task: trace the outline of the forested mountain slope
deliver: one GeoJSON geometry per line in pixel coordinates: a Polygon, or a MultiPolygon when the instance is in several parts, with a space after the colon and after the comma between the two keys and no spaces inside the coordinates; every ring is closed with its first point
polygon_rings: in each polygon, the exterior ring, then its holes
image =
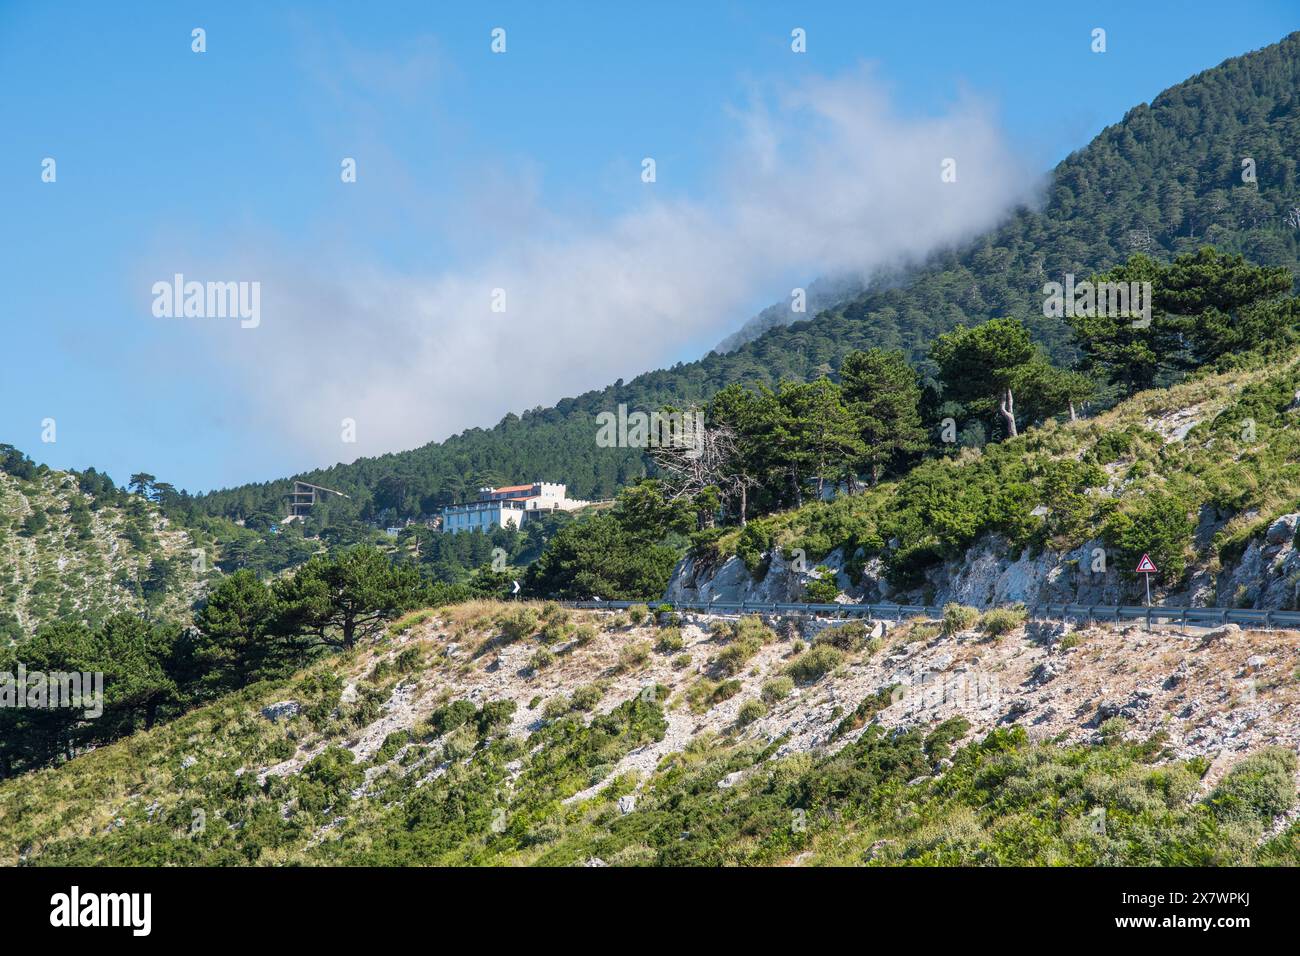
{"type": "MultiPolygon", "coordinates": [[[[1042,317],[1042,285],[1071,273],[1081,278],[1143,250],[1162,260],[1208,243],[1224,251],[1240,251],[1255,263],[1300,268],[1300,34],[1205,71],[1138,107],[1056,168],[1041,209],[1019,209],[1004,225],[962,249],[941,255],[909,277],[869,291],[840,309],[769,332],[731,352],[653,372],[516,416],[512,414],[491,429],[471,429],[442,443],[306,473],[302,478],[350,493],[351,500],[332,502],[317,523],[418,515],[465,496],[481,485],[542,478],[566,482],[577,498],[609,498],[624,482],[644,474],[647,464],[640,449],[597,448],[595,415],[623,404],[643,410],[704,399],[731,382],[774,382],[783,377],[805,379],[835,368],[847,351],[874,346],[902,349],[917,360],[937,334],[956,325],[1009,314],[1023,319],[1059,361],[1070,359],[1072,348],[1064,322],[1042,317]]],[[[241,518],[260,512],[281,513],[286,479],[209,493],[194,503],[203,512],[241,518]]]]}
{"type": "MultiPolygon", "coordinates": [[[[856,298],[864,292],[866,283],[858,277],[821,277],[813,281],[803,290],[805,294],[804,309],[814,315],[826,311],[831,311],[856,298]]],[[[786,325],[799,319],[800,313],[793,311],[793,299],[786,299],[769,306],[743,324],[740,329],[724,338],[713,351],[720,353],[727,353],[759,338],[768,330],[786,325]]]]}

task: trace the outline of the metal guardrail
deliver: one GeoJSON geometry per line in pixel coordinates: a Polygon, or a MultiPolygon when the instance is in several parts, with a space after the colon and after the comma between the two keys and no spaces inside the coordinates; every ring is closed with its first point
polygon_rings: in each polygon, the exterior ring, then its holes
{"type": "MultiPolygon", "coordinates": [[[[1057,605],[1044,604],[1025,607],[1030,619],[1097,621],[1143,621],[1148,624],[1165,623],[1216,625],[1231,623],[1249,626],[1280,627],[1300,627],[1300,611],[1153,606],[1057,605]]],[[[943,607],[925,605],[809,603],[640,601],[565,601],[565,606],[581,609],[625,609],[640,603],[652,608],[668,606],[675,610],[721,613],[784,613],[842,617],[864,617],[869,620],[901,621],[908,618],[922,617],[937,620],[943,617],[943,607]]]]}

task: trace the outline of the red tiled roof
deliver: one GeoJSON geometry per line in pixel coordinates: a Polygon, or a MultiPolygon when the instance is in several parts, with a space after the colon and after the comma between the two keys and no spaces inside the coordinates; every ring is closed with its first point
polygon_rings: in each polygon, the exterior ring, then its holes
{"type": "Polygon", "coordinates": [[[496,488],[492,489],[492,493],[503,493],[530,490],[535,486],[532,483],[528,484],[496,488]]]}

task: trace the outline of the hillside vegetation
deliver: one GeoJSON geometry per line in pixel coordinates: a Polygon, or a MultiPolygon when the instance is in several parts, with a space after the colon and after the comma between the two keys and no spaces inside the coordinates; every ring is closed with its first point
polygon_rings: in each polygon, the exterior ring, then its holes
{"type": "Polygon", "coordinates": [[[947,631],[921,623],[881,632],[854,625],[807,630],[779,621],[578,614],[552,606],[480,603],[415,613],[393,623],[385,635],[282,680],[252,685],[170,723],[45,770],[0,783],[0,860],[13,864],[375,864],[712,865],[727,864],[1297,864],[1300,846],[1289,812],[1296,804],[1294,744],[1300,729],[1300,696],[1293,677],[1300,641],[1294,633],[1249,636],[1231,628],[1206,636],[1097,628],[1075,633],[1000,627],[977,616],[947,631]],[[1228,675],[1252,654],[1265,654],[1255,695],[1217,705],[1228,675]],[[929,694],[943,681],[977,679],[980,693],[929,694]]]}
{"type": "Polygon", "coordinates": [[[206,558],[199,560],[200,542],[186,530],[172,525],[154,504],[99,482],[94,474],[81,475],[38,468],[7,446],[0,446],[0,641],[23,641],[42,625],[59,621],[80,621],[94,626],[120,610],[163,616],[186,616],[212,566],[206,558]]]}
{"type": "Polygon", "coordinates": [[[829,503],[820,502],[752,521],[744,530],[732,529],[716,541],[717,554],[740,554],[756,571],[770,548],[804,549],[809,559],[819,559],[838,547],[861,560],[881,556],[889,576],[901,587],[941,560],[958,558],[983,536],[997,535],[1013,558],[1026,548],[1068,552],[1095,538],[1107,543],[1118,562],[1131,568],[1142,552],[1150,552],[1168,585],[1178,584],[1190,564],[1214,569],[1239,556],[1247,543],[1300,503],[1300,352],[1257,362],[1248,370],[1206,375],[1167,389],[1142,393],[1094,419],[1046,424],[1020,437],[921,465],[905,477],[829,503]]]}

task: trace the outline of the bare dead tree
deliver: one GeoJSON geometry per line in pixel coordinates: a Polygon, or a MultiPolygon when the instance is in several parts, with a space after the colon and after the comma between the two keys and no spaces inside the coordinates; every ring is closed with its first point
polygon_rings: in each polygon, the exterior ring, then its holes
{"type": "Polygon", "coordinates": [[[709,487],[716,487],[725,500],[732,501],[739,498],[740,523],[744,526],[748,489],[758,484],[757,479],[745,473],[742,466],[743,457],[737,435],[730,427],[705,425],[699,417],[694,427],[688,430],[684,440],[663,443],[649,449],[650,455],[661,475],[669,500],[693,500],[709,487]]]}

